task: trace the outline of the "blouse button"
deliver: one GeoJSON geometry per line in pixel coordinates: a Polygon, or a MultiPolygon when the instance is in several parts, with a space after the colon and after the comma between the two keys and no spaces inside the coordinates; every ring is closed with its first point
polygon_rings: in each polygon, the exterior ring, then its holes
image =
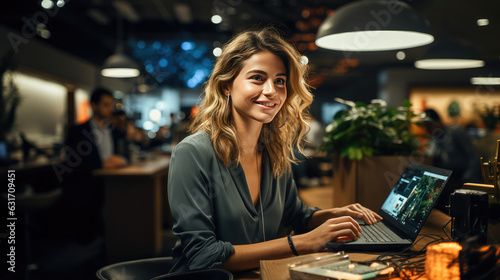
{"type": "Polygon", "coordinates": [[[253,240],[254,243],[256,243],[260,240],[256,237],[254,237],[253,240]]]}

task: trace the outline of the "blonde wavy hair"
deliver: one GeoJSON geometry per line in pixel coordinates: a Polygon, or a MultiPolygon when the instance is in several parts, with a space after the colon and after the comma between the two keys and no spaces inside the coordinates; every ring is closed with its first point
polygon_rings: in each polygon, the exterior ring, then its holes
{"type": "Polygon", "coordinates": [[[270,27],[262,29],[243,32],[234,37],[222,47],[222,53],[217,59],[212,73],[204,88],[204,96],[190,129],[192,133],[203,130],[207,133],[218,157],[226,166],[230,166],[232,161],[239,163],[240,155],[240,140],[238,136],[230,108],[228,108],[229,113],[225,113],[226,102],[230,102],[224,93],[224,89],[233,82],[243,67],[246,60],[256,53],[268,51],[278,56],[285,65],[287,77],[287,97],[281,109],[272,121],[263,125],[259,139],[258,147],[261,151],[265,149],[270,158],[272,165],[273,175],[277,177],[291,170],[291,163],[296,163],[297,159],[294,154],[295,147],[302,153],[305,142],[305,134],[309,131],[309,126],[306,120],[313,98],[307,80],[307,65],[303,64],[301,54],[289,43],[282,39],[278,32],[270,27]]]}

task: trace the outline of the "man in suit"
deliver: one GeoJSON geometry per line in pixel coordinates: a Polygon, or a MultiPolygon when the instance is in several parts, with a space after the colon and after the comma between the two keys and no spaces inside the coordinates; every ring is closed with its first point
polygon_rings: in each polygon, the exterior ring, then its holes
{"type": "Polygon", "coordinates": [[[68,134],[66,143],[68,148],[76,152],[81,158],[81,163],[78,169],[83,169],[86,171],[102,168],[115,168],[124,166],[126,163],[125,157],[118,155],[119,148],[117,144],[119,139],[119,132],[111,125],[111,119],[113,111],[114,99],[110,91],[100,88],[93,91],[91,98],[91,105],[93,112],[92,118],[88,121],[82,124],[70,128],[68,134]]]}
{"type": "Polygon", "coordinates": [[[102,208],[104,201],[104,188],[102,179],[91,175],[95,169],[106,168],[118,168],[126,165],[127,161],[123,156],[118,154],[119,149],[124,151],[124,147],[119,147],[118,143],[124,143],[119,138],[120,132],[111,125],[111,119],[113,111],[114,99],[112,94],[108,89],[99,88],[93,91],[90,99],[93,115],[90,120],[82,124],[71,127],[68,132],[66,143],[67,156],[65,164],[68,175],[63,180],[65,187],[65,202],[68,213],[68,222],[72,224],[70,234],[77,242],[84,243],[90,242],[97,236],[103,234],[102,208]]]}

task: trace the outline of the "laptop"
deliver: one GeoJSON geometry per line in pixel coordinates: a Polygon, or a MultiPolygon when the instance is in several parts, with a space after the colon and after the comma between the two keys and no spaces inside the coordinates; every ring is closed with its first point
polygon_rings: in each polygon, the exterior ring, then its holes
{"type": "Polygon", "coordinates": [[[327,243],[328,250],[333,252],[342,251],[362,251],[366,252],[377,251],[398,251],[410,246],[414,242],[443,189],[446,183],[451,175],[452,171],[435,167],[419,164],[409,163],[403,173],[384,202],[378,214],[383,217],[383,220],[373,225],[365,224],[361,219],[357,220],[362,228],[361,237],[354,241],[350,240],[344,241],[332,241],[327,243]]]}

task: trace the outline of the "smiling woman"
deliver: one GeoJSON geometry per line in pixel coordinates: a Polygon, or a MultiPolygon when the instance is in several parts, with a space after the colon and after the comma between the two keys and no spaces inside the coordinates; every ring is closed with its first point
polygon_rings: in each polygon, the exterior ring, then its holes
{"type": "Polygon", "coordinates": [[[360,228],[353,218],[362,218],[368,223],[373,223],[380,219],[376,214],[358,204],[345,207],[322,210],[306,206],[298,197],[296,186],[290,173],[290,162],[295,160],[294,149],[302,151],[305,134],[308,128],[305,120],[312,97],[306,81],[306,65],[301,63],[302,56],[272,29],[242,32],[224,46],[206,86],[204,98],[190,130],[194,133],[176,146],[172,153],[169,174],[168,195],[173,221],[173,233],[181,237],[173,251],[175,263],[172,272],[206,268],[219,267],[232,271],[239,271],[258,267],[260,260],[281,258],[324,250],[327,242],[343,236],[355,239],[359,236],[360,228]],[[285,237],[283,232],[294,230],[297,235],[285,237]]]}

